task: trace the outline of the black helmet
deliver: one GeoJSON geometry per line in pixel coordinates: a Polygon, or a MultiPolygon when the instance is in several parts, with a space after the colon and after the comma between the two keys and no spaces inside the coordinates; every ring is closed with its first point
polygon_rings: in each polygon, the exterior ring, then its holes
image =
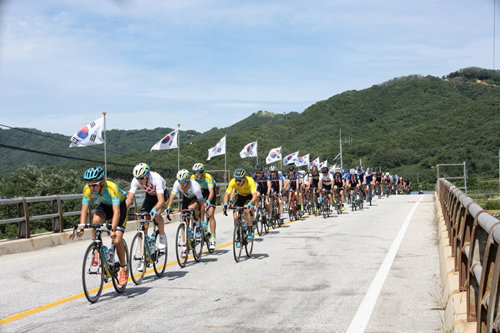
{"type": "Polygon", "coordinates": [[[295,167],[294,166],[290,166],[288,169],[288,171],[295,171],[295,167]]]}
{"type": "Polygon", "coordinates": [[[322,173],[328,172],[328,167],[322,167],[321,170],[322,173]]]}
{"type": "Polygon", "coordinates": [[[255,168],[255,172],[263,172],[263,166],[261,165],[257,165],[255,168]]]}

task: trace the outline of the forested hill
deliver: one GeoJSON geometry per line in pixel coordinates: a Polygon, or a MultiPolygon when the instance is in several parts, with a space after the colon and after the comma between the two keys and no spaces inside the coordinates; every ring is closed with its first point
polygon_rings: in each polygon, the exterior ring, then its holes
{"type": "MultiPolygon", "coordinates": [[[[256,164],[255,158],[240,159],[239,153],[245,144],[257,140],[259,149],[259,161],[263,164],[268,151],[272,148],[282,146],[284,155],[299,150],[300,155],[310,153],[312,159],[318,156],[332,163],[339,150],[339,129],[342,128],[344,164],[347,168],[356,166],[361,159],[364,166],[381,167],[385,171],[396,172],[432,184],[435,180],[435,171],[431,167],[438,163],[459,163],[466,160],[470,178],[495,177],[498,167],[495,157],[500,147],[500,72],[476,68],[467,68],[441,78],[429,76],[424,77],[415,75],[395,79],[358,91],[347,91],[311,105],[304,112],[275,115],[265,112],[258,112],[227,128],[219,129],[215,128],[202,134],[194,132],[180,134],[185,143],[181,145],[181,167],[191,167],[193,163],[204,161],[208,169],[219,169],[224,167],[224,156],[216,157],[206,163],[207,152],[223,135],[227,135],[227,164],[230,169],[239,166],[251,168],[256,164]]],[[[122,137],[112,137],[109,130],[109,141],[121,142],[120,152],[127,153],[134,149],[136,153],[115,156],[114,160],[132,165],[142,160],[172,176],[177,167],[177,151],[148,152],[151,146],[167,133],[168,129],[157,129],[158,133],[150,131],[118,131],[122,137]]],[[[34,162],[32,154],[17,159],[13,165],[13,159],[5,154],[8,150],[2,148],[2,170],[12,170],[12,165],[19,166],[34,162]]],[[[111,176],[130,175],[129,167],[109,166],[111,176]]],[[[0,141],[9,145],[10,135],[5,138],[4,133],[13,130],[1,130],[0,141]]],[[[37,148],[46,151],[50,148],[40,141],[37,148]]],[[[77,163],[73,168],[84,169],[88,163],[77,163]]],[[[84,153],[89,154],[90,149],[83,148],[84,153]]]]}

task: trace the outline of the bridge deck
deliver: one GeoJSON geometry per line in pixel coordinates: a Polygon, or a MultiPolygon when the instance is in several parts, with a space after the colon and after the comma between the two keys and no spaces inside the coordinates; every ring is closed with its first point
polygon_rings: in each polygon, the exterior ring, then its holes
{"type": "MultiPolygon", "coordinates": [[[[148,329],[155,331],[215,330],[229,332],[239,329],[254,331],[273,331],[345,332],[348,328],[364,327],[366,321],[366,332],[429,332],[442,330],[438,257],[434,219],[434,203],[431,195],[393,197],[374,201],[374,205],[364,210],[326,219],[311,217],[291,223],[264,236],[256,238],[253,258],[235,264],[231,251],[232,221],[218,213],[217,251],[215,255],[205,255],[200,263],[189,262],[183,270],[175,263],[174,236],[177,223],[168,224],[166,228],[169,242],[169,265],[163,278],[158,278],[150,271],[141,285],[136,286],[130,281],[123,296],[116,295],[112,287],[104,290],[100,300],[94,305],[89,304],[81,292],[81,262],[88,240],[36,251],[0,256],[0,328],[1,332],[70,330],[75,331],[135,331],[148,329]],[[405,220],[414,206],[415,210],[404,233],[405,220]],[[390,251],[396,251],[393,262],[390,257],[390,251]],[[397,241],[398,234],[402,237],[400,247],[397,241]],[[385,266],[388,274],[382,274],[385,266]]],[[[134,232],[126,232],[126,239],[130,242],[134,232]]]]}

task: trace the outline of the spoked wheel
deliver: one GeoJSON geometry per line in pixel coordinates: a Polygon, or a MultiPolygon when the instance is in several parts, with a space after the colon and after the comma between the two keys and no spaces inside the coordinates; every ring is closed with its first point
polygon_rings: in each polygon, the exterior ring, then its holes
{"type": "Polygon", "coordinates": [[[82,279],[83,287],[85,295],[89,302],[94,303],[98,300],[102,292],[103,288],[104,273],[103,272],[103,265],[101,261],[101,257],[98,252],[98,248],[96,244],[90,244],[85,253],[82,268],[82,279]],[[97,252],[98,261],[94,263],[94,257],[97,252]]]}
{"type": "Polygon", "coordinates": [[[245,250],[247,257],[251,257],[252,255],[254,241],[253,237],[250,239],[248,239],[248,235],[253,235],[254,233],[254,231],[250,228],[247,235],[245,240],[244,241],[245,246],[245,250]]]}
{"type": "Polygon", "coordinates": [[[196,227],[196,225],[194,225],[193,239],[192,237],[191,242],[193,249],[193,256],[196,262],[199,262],[201,259],[203,248],[204,239],[203,241],[203,235],[201,231],[201,227],[196,227]],[[197,229],[200,229],[200,237],[197,237],[197,233],[198,233],[197,229]]]}
{"type": "Polygon", "coordinates": [[[234,225],[233,238],[233,253],[235,261],[239,263],[241,255],[242,249],[242,244],[243,236],[242,232],[241,221],[237,220],[235,226],[234,225]]]}
{"type": "Polygon", "coordinates": [[[139,285],[142,281],[145,274],[146,268],[146,257],[144,249],[145,248],[142,233],[137,233],[134,237],[131,244],[129,259],[129,269],[132,280],[134,284],[139,285]],[[138,270],[142,264],[142,271],[138,270]]]}
{"type": "Polygon", "coordinates": [[[188,249],[187,244],[186,225],[185,223],[181,223],[178,227],[176,234],[176,253],[177,261],[179,265],[181,268],[185,267],[188,257],[189,252],[188,249]],[[182,255],[184,251],[184,258],[182,255]]]}
{"type": "Polygon", "coordinates": [[[329,217],[329,205],[328,201],[324,201],[323,203],[323,207],[322,211],[324,219],[327,219],[325,218],[329,217]]]}
{"type": "Polygon", "coordinates": [[[129,256],[128,247],[126,241],[122,238],[122,243],[124,248],[125,262],[125,267],[127,275],[127,281],[124,285],[120,285],[119,283],[120,275],[120,263],[116,247],[115,247],[113,255],[113,261],[111,269],[112,271],[112,282],[115,290],[119,293],[123,293],[128,283],[128,277],[129,269],[128,271],[129,256]]]}
{"type": "MultiPolygon", "coordinates": [[[[158,277],[162,277],[166,268],[167,264],[168,250],[168,239],[167,242],[166,246],[164,250],[160,250],[155,247],[154,249],[150,249],[154,252],[153,259],[153,265],[155,273],[158,277]]],[[[157,229],[155,236],[155,244],[159,244],[160,240],[160,235],[158,230],[157,229]]]]}
{"type": "Polygon", "coordinates": [[[260,207],[257,211],[256,219],[255,221],[256,225],[256,229],[259,236],[261,236],[262,235],[263,225],[266,218],[266,211],[261,208],[260,207]]]}
{"type": "Polygon", "coordinates": [[[204,240],[209,253],[212,254],[215,252],[215,249],[210,249],[210,242],[211,234],[212,233],[208,232],[208,222],[207,224],[207,230],[204,230],[203,233],[203,238],[204,240]]]}

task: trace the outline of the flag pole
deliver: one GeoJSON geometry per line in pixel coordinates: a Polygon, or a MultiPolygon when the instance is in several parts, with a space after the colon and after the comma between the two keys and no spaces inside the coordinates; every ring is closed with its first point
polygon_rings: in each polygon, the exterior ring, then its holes
{"type": "Polygon", "coordinates": [[[178,154],[178,170],[180,170],[180,138],[179,140],[180,132],[180,123],[176,124],[178,125],[177,142],[178,154]]]}
{"type": "Polygon", "coordinates": [[[256,166],[259,164],[258,159],[258,139],[256,142],[256,148],[255,146],[256,152],[256,166]]]}
{"type": "Polygon", "coordinates": [[[227,143],[226,139],[227,141],[226,135],[224,136],[225,140],[225,150],[224,157],[225,155],[224,171],[225,171],[224,174],[225,181],[226,183],[228,182],[227,175],[227,157],[226,159],[227,153],[227,143]]]}
{"type": "Polygon", "coordinates": [[[340,134],[340,167],[342,171],[343,168],[343,164],[342,147],[342,141],[341,128],[339,128],[340,134]]]}
{"type": "Polygon", "coordinates": [[[107,153],[106,155],[107,148],[106,129],[106,112],[102,112],[103,114],[103,128],[104,146],[104,165],[105,181],[107,181],[107,153]]]}

